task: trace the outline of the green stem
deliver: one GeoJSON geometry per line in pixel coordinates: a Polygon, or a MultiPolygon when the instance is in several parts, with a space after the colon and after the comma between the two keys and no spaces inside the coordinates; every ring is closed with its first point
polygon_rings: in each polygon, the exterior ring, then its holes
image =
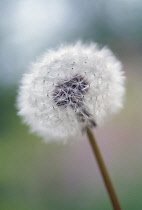
{"type": "Polygon", "coordinates": [[[94,156],[96,157],[97,163],[99,167],[102,177],[108,193],[114,210],[121,210],[121,208],[116,194],[112,183],[106,167],[100,151],[95,138],[92,133],[90,129],[88,127],[86,130],[87,134],[91,147],[93,151],[94,156]]]}

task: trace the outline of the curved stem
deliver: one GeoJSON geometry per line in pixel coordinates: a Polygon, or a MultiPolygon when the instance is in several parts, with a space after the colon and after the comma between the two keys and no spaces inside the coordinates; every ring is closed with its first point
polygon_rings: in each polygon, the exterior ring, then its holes
{"type": "Polygon", "coordinates": [[[106,167],[100,151],[94,136],[93,135],[90,129],[88,127],[86,130],[87,134],[91,147],[93,151],[93,153],[97,161],[97,163],[99,167],[102,177],[108,193],[114,210],[121,210],[121,208],[116,194],[112,183],[106,167]]]}

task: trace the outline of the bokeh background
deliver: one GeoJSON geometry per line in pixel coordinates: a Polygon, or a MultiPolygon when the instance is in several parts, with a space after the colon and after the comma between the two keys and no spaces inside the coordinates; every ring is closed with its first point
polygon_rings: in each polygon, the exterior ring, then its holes
{"type": "Polygon", "coordinates": [[[27,127],[21,124],[20,120],[16,113],[15,103],[17,91],[20,79],[23,73],[27,71],[29,64],[33,61],[46,50],[50,48],[56,48],[62,43],[71,43],[81,39],[84,43],[94,41],[99,43],[101,47],[105,45],[109,46],[114,52],[117,57],[122,61],[127,78],[126,86],[127,90],[125,101],[125,107],[121,113],[116,116],[104,126],[96,130],[97,139],[113,181],[121,203],[124,210],[142,210],[142,101],[142,1],[138,0],[70,0],[0,0],[0,210],[107,210],[112,209],[97,166],[90,147],[86,138],[66,145],[52,143],[48,144],[44,144],[41,139],[29,133],[27,127]]]}

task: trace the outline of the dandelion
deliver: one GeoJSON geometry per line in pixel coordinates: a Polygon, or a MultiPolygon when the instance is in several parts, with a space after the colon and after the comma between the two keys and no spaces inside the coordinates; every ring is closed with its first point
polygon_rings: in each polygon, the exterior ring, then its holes
{"type": "Polygon", "coordinates": [[[112,202],[115,210],[120,208],[119,204],[109,177],[97,145],[95,144],[95,140],[91,132],[91,128],[101,125],[107,118],[110,115],[117,112],[122,108],[123,102],[123,98],[125,91],[124,84],[125,78],[121,64],[109,49],[105,47],[101,49],[95,44],[85,45],[79,42],[74,45],[61,46],[60,48],[55,51],[49,51],[36,62],[32,64],[29,72],[23,76],[17,99],[18,114],[22,117],[23,121],[30,126],[32,132],[36,132],[38,136],[42,136],[46,142],[54,140],[59,141],[65,141],[75,139],[75,137],[81,138],[83,133],[86,132],[90,141],[94,153],[96,157],[112,202]]]}
{"type": "Polygon", "coordinates": [[[84,128],[102,124],[109,115],[118,111],[122,108],[122,104],[124,92],[124,76],[121,67],[121,63],[117,60],[109,49],[105,47],[100,50],[96,44],[85,45],[78,43],[72,46],[62,46],[56,51],[49,51],[35,63],[31,67],[30,72],[24,75],[21,84],[19,92],[17,105],[19,110],[19,115],[23,116],[23,121],[30,126],[32,132],[36,132],[40,136],[41,136],[47,141],[55,140],[58,141],[63,140],[65,141],[73,139],[78,135],[78,138],[82,136],[82,131],[84,128]]]}

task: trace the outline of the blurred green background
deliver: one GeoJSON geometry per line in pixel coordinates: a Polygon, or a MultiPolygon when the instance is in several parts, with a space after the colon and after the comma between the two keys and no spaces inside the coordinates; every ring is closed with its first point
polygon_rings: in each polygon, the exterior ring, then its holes
{"type": "Polygon", "coordinates": [[[93,41],[98,42],[101,46],[108,45],[122,62],[126,73],[127,79],[126,85],[127,89],[124,110],[102,127],[96,130],[97,139],[113,181],[121,203],[124,210],[142,210],[142,204],[142,110],[142,56],[142,2],[139,0],[134,0],[130,1],[126,0],[85,0],[23,0],[0,0],[0,210],[107,210],[112,209],[97,166],[91,150],[86,138],[75,142],[64,145],[54,143],[44,144],[41,139],[29,133],[28,128],[21,124],[21,120],[16,116],[15,100],[20,79],[23,73],[27,71],[30,62],[35,61],[37,56],[41,55],[46,49],[58,47],[61,43],[71,43],[80,39],[86,42],[93,41]]]}

